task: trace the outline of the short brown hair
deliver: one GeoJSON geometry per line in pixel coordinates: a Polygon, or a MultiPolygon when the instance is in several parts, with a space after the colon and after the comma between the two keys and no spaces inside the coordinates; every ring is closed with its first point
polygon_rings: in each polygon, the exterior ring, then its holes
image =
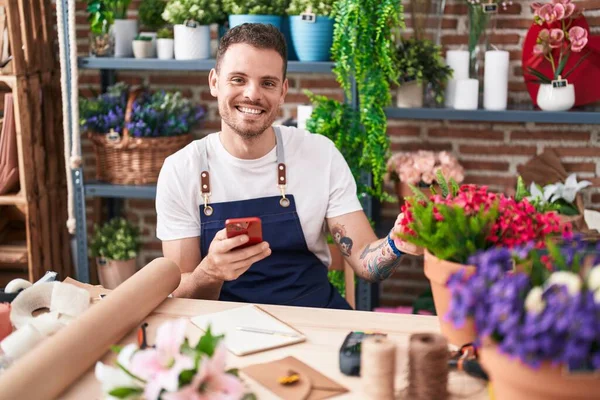
{"type": "Polygon", "coordinates": [[[260,49],[269,49],[277,51],[283,60],[283,77],[285,80],[287,69],[287,47],[285,39],[283,35],[278,28],[270,24],[252,23],[245,23],[229,29],[219,42],[216,58],[216,70],[219,71],[221,61],[228,48],[232,45],[241,43],[250,45],[260,49]]]}

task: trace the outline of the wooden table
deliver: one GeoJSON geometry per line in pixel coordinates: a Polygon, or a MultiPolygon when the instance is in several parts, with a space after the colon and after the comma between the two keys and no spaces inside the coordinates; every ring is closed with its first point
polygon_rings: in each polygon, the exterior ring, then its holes
{"type": "MultiPolygon", "coordinates": [[[[344,376],[339,370],[338,351],[347,333],[352,330],[384,332],[398,344],[396,388],[399,393],[406,385],[406,373],[408,341],[411,334],[418,332],[439,332],[437,317],[354,311],[346,311],[296,307],[264,305],[264,309],[307,335],[307,342],[251,355],[240,357],[228,353],[228,367],[233,368],[279,359],[290,355],[295,357],[348,388],[350,392],[334,398],[339,399],[363,399],[360,378],[344,376]]],[[[240,306],[238,303],[168,298],[147,318],[149,341],[153,342],[156,327],[166,320],[181,317],[189,318],[194,316],[216,312],[240,306]]],[[[488,399],[487,388],[483,382],[458,372],[453,372],[450,376],[449,391],[463,399],[481,400],[488,399]]],[[[67,399],[101,399],[101,389],[91,367],[76,383],[66,390],[60,398],[67,399]]],[[[248,378],[244,377],[246,383],[259,399],[277,399],[272,393],[248,378]]],[[[196,342],[202,332],[190,322],[188,326],[188,336],[192,343],[196,342]]],[[[120,344],[136,342],[135,332],[131,332],[120,344]]],[[[102,358],[103,362],[112,364],[116,356],[109,352],[102,358]]],[[[404,398],[400,393],[398,398],[404,398]]]]}

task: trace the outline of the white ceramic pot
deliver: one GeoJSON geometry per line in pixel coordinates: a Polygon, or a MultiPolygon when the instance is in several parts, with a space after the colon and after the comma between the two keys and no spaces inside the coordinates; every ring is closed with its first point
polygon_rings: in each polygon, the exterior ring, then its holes
{"type": "Polygon", "coordinates": [[[138,40],[134,40],[132,44],[133,48],[133,53],[135,58],[153,58],[152,43],[151,41],[138,40]]]}
{"type": "Polygon", "coordinates": [[[115,57],[133,57],[133,52],[132,43],[136,36],[138,27],[137,20],[116,19],[112,27],[112,32],[114,39],[115,57]]]}
{"type": "Polygon", "coordinates": [[[140,32],[140,36],[152,37],[152,50],[151,57],[156,59],[157,55],[157,32],[140,32]]]}
{"type": "Polygon", "coordinates": [[[544,111],[565,111],[571,109],[575,103],[575,96],[574,87],[571,83],[564,87],[555,88],[552,84],[541,84],[537,96],[537,103],[540,109],[544,111]]]}
{"type": "Polygon", "coordinates": [[[174,53],[174,40],[169,38],[161,38],[157,40],[157,55],[159,59],[166,60],[173,59],[174,53]]]}
{"type": "Polygon", "coordinates": [[[189,27],[185,25],[174,25],[174,55],[176,60],[206,59],[210,58],[210,27],[207,25],[201,25],[194,27],[189,27]]]}
{"type": "Polygon", "coordinates": [[[423,107],[423,86],[416,81],[411,81],[409,82],[401,83],[397,90],[397,94],[396,103],[397,107],[402,108],[418,108],[423,107]]]}

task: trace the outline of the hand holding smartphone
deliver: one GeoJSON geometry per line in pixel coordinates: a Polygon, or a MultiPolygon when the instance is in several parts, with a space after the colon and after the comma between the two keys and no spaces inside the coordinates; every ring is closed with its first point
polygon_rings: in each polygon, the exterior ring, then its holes
{"type": "Polygon", "coordinates": [[[262,226],[261,219],[257,217],[247,217],[245,218],[241,218],[227,219],[225,223],[227,238],[232,238],[244,234],[248,235],[249,239],[246,243],[237,247],[239,249],[254,245],[263,242],[262,233],[262,226]]]}

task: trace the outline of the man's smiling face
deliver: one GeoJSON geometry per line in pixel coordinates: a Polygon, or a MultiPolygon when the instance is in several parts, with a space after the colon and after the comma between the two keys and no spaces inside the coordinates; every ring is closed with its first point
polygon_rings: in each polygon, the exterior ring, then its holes
{"type": "Polygon", "coordinates": [[[248,44],[238,43],[230,46],[225,53],[219,67],[219,71],[212,71],[210,79],[211,89],[211,94],[217,97],[220,116],[225,124],[244,139],[252,139],[258,137],[273,124],[278,115],[279,108],[283,103],[289,85],[283,74],[284,66],[282,57],[277,51],[268,49],[261,49],[248,44]]]}

